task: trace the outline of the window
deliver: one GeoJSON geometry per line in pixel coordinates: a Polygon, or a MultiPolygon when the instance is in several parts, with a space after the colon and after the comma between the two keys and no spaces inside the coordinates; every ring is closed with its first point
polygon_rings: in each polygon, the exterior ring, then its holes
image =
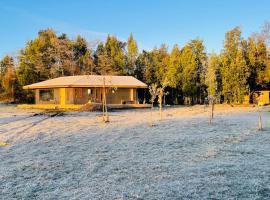
{"type": "Polygon", "coordinates": [[[45,90],[40,90],[39,93],[40,101],[54,101],[54,93],[53,89],[47,89],[45,90]]]}
{"type": "Polygon", "coordinates": [[[92,89],[87,89],[87,91],[88,95],[92,95],[93,93],[92,89]]]}

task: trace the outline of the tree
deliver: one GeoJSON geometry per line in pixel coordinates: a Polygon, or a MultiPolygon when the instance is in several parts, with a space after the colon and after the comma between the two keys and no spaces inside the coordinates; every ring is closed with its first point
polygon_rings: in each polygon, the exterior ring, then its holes
{"type": "Polygon", "coordinates": [[[242,103],[244,96],[248,91],[248,84],[247,80],[250,74],[250,72],[245,59],[244,49],[241,45],[242,38],[241,37],[241,31],[238,26],[225,34],[224,50],[221,56],[222,60],[221,74],[222,76],[222,89],[224,97],[226,102],[242,103]]]}
{"type": "Polygon", "coordinates": [[[9,56],[5,56],[1,62],[0,64],[1,68],[1,85],[3,89],[5,96],[5,98],[11,101],[14,101],[15,97],[15,93],[16,81],[16,76],[15,71],[13,58],[9,56]],[[3,69],[3,73],[2,71],[3,69]]]}
{"type": "Polygon", "coordinates": [[[149,85],[156,82],[155,71],[155,69],[153,61],[153,57],[152,53],[146,51],[142,51],[142,52],[138,57],[137,61],[136,62],[135,77],[149,85]]]}
{"type": "Polygon", "coordinates": [[[73,52],[74,56],[75,68],[73,74],[77,75],[84,74],[93,74],[97,73],[94,63],[94,59],[92,57],[92,50],[88,48],[88,46],[86,40],[80,36],[79,35],[73,45],[73,52]]]}
{"type": "Polygon", "coordinates": [[[182,90],[185,97],[186,102],[185,103],[189,104],[193,104],[195,95],[196,95],[197,91],[197,83],[196,85],[197,76],[195,55],[193,53],[192,49],[190,45],[186,45],[182,50],[181,57],[181,64],[183,67],[182,75],[182,79],[181,82],[183,83],[182,86],[182,90]]]}
{"type": "Polygon", "coordinates": [[[14,62],[13,63],[13,58],[9,56],[5,56],[0,62],[0,92],[2,87],[3,90],[2,85],[2,81],[8,68],[13,68],[14,62]]]}
{"type": "Polygon", "coordinates": [[[109,57],[106,52],[106,50],[103,44],[104,43],[100,43],[97,48],[94,55],[94,63],[96,67],[97,65],[97,73],[100,74],[104,74],[102,75],[109,74],[113,74],[115,73],[111,66],[112,66],[112,61],[109,57]]]}
{"type": "Polygon", "coordinates": [[[168,85],[168,83],[169,83],[167,78],[165,78],[161,85],[160,89],[159,87],[157,92],[158,94],[158,99],[159,107],[160,119],[162,119],[162,108],[163,98],[165,94],[165,89],[168,85]]]}
{"type": "Polygon", "coordinates": [[[133,75],[136,67],[136,60],[138,56],[138,47],[136,42],[133,37],[132,33],[131,33],[128,39],[127,44],[127,74],[132,75],[133,75]]]}
{"type": "Polygon", "coordinates": [[[153,126],[152,112],[153,108],[154,102],[159,92],[159,90],[157,84],[151,84],[153,85],[149,86],[149,91],[151,96],[150,100],[151,104],[151,113],[150,122],[150,126],[153,126]]]}
{"type": "Polygon", "coordinates": [[[152,52],[152,60],[153,64],[152,64],[154,68],[155,78],[156,79],[155,82],[156,83],[159,85],[166,79],[166,74],[168,70],[169,60],[169,55],[167,51],[167,46],[164,44],[162,44],[160,48],[154,48],[152,52]]]}
{"type": "Polygon", "coordinates": [[[182,73],[182,88],[184,95],[186,98],[186,103],[188,104],[199,103],[204,99],[205,87],[205,83],[206,61],[207,56],[206,58],[205,48],[202,40],[191,40],[188,44],[183,47],[181,54],[181,64],[183,68],[182,73]]]}
{"type": "Polygon", "coordinates": [[[127,74],[126,64],[125,59],[124,49],[126,44],[124,42],[118,41],[116,37],[108,35],[105,45],[105,53],[108,59],[110,59],[109,63],[111,68],[110,70],[113,74],[118,75],[123,75],[127,74]]]}
{"type": "Polygon", "coordinates": [[[219,56],[215,54],[211,54],[209,58],[208,65],[206,73],[206,79],[205,84],[206,82],[207,88],[208,96],[217,96],[220,94],[221,90],[221,83],[220,66],[221,68],[220,58],[219,56]]]}
{"type": "Polygon", "coordinates": [[[182,74],[183,68],[181,64],[181,51],[178,45],[174,45],[173,49],[172,50],[170,55],[168,71],[167,71],[166,75],[168,79],[168,85],[174,88],[179,87],[182,85],[182,74]]]}

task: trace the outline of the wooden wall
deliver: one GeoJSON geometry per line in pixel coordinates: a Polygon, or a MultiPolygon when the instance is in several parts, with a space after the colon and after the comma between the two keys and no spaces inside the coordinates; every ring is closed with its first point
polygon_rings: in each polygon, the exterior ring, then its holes
{"type": "Polygon", "coordinates": [[[60,103],[60,99],[59,88],[55,88],[57,89],[53,89],[54,95],[54,100],[52,101],[42,101],[40,98],[40,89],[36,89],[35,92],[35,104],[58,104],[60,103]]]}
{"type": "MultiPolygon", "coordinates": [[[[66,104],[85,104],[89,102],[89,101],[94,102],[101,103],[102,101],[102,94],[103,88],[56,88],[52,90],[54,90],[54,100],[52,101],[41,101],[40,98],[39,89],[35,89],[35,100],[36,104],[60,104],[60,98],[61,94],[60,90],[63,92],[62,90],[64,89],[65,103],[66,104]]],[[[136,89],[124,88],[119,88],[115,90],[110,89],[106,89],[107,104],[136,103],[137,101],[137,94],[136,89]]]]}

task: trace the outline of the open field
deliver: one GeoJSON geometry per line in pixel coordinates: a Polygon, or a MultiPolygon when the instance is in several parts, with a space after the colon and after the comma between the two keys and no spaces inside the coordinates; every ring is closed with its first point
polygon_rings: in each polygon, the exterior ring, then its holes
{"type": "Polygon", "coordinates": [[[102,123],[101,114],[96,112],[69,112],[51,118],[46,115],[32,115],[42,111],[36,110],[24,110],[13,107],[0,106],[0,145],[0,166],[0,199],[147,199],[270,199],[270,113],[267,108],[262,108],[264,131],[258,131],[258,115],[256,108],[246,107],[217,106],[213,125],[208,124],[208,110],[202,106],[167,108],[163,114],[163,120],[159,120],[158,110],[153,113],[155,126],[149,127],[150,110],[127,110],[110,112],[110,123],[102,123]]]}

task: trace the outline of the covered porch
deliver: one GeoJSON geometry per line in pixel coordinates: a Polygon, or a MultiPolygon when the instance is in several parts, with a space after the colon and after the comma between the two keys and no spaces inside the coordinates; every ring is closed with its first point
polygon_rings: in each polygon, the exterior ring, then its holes
{"type": "Polygon", "coordinates": [[[45,88],[35,89],[35,104],[22,104],[17,107],[24,108],[47,109],[59,109],[78,110],[84,107],[86,104],[96,106],[101,105],[104,97],[104,91],[106,94],[106,101],[108,108],[114,109],[129,108],[146,108],[151,107],[147,104],[140,104],[139,102],[137,88],[118,88],[116,89],[112,88],[92,87],[82,88],[76,88],[45,88]]]}

